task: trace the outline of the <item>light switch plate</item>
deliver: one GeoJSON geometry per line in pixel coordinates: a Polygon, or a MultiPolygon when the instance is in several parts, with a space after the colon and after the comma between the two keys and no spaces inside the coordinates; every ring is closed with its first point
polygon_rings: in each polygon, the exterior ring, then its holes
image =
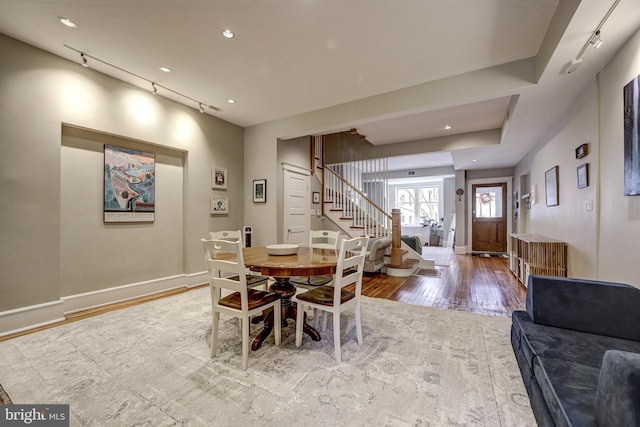
{"type": "Polygon", "coordinates": [[[589,200],[585,201],[585,210],[588,211],[592,211],[593,209],[593,202],[592,200],[589,200]]]}

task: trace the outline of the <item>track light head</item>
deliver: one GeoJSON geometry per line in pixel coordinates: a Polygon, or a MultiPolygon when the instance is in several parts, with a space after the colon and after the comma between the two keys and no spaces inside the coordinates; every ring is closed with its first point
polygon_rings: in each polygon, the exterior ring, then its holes
{"type": "Polygon", "coordinates": [[[205,108],[203,104],[201,103],[199,103],[199,111],[200,113],[204,113],[205,112],[205,108]]]}
{"type": "Polygon", "coordinates": [[[82,63],[80,64],[84,67],[89,67],[87,59],[84,54],[85,53],[81,53],[81,57],[82,63]]]}
{"type": "Polygon", "coordinates": [[[600,30],[599,30],[595,32],[590,41],[591,45],[596,49],[597,49],[603,44],[603,40],[600,36],[600,30]]]}

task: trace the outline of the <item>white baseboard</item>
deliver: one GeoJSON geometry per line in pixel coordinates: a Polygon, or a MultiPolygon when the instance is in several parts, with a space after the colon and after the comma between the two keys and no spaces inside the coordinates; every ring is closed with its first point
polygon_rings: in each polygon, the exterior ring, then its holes
{"type": "Polygon", "coordinates": [[[455,248],[454,249],[456,254],[461,254],[463,255],[467,253],[467,249],[466,246],[455,246],[455,248]]]}
{"type": "Polygon", "coordinates": [[[31,306],[0,312],[0,337],[20,332],[64,320],[67,314],[146,296],[182,287],[191,288],[204,283],[208,283],[208,274],[203,272],[184,274],[162,278],[79,294],[63,297],[59,300],[31,306]]]}
{"type": "Polygon", "coordinates": [[[60,300],[0,312],[0,337],[14,333],[18,333],[33,328],[43,326],[64,320],[63,309],[63,302],[60,300]]]}

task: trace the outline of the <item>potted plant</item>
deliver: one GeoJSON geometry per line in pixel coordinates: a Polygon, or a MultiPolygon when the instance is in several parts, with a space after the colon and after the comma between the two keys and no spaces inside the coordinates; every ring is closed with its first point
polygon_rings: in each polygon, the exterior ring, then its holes
{"type": "Polygon", "coordinates": [[[430,246],[439,246],[440,240],[440,236],[439,229],[441,231],[444,218],[440,218],[439,220],[423,217],[422,223],[423,227],[429,226],[431,227],[430,240],[429,242],[430,246]]]}

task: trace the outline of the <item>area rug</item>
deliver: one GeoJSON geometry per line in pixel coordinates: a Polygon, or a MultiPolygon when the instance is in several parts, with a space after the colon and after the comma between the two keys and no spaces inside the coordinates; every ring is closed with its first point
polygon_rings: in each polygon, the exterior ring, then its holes
{"type": "MultiPolygon", "coordinates": [[[[270,336],[259,350],[250,354],[248,371],[241,371],[241,348],[236,322],[230,318],[221,322],[219,354],[211,360],[209,350],[211,336],[209,290],[203,288],[10,340],[0,343],[0,381],[14,403],[70,403],[71,426],[178,425],[200,426],[293,425],[318,426],[536,426],[509,342],[510,319],[423,307],[364,297],[362,302],[363,346],[357,346],[352,313],[343,314],[343,363],[337,363],[333,357],[332,331],[329,326],[318,343],[306,337],[301,348],[294,347],[294,323],[283,329],[283,341],[279,348],[270,336]]],[[[260,329],[254,325],[252,335],[260,329]]]]}
{"type": "Polygon", "coordinates": [[[427,246],[422,247],[422,253],[421,255],[423,259],[430,259],[434,260],[434,264],[437,266],[449,267],[451,263],[451,259],[453,255],[454,251],[451,247],[427,246]]]}
{"type": "Polygon", "coordinates": [[[504,258],[508,259],[510,257],[506,254],[502,253],[474,253],[471,255],[475,256],[487,258],[493,257],[500,258],[504,258]]]}

